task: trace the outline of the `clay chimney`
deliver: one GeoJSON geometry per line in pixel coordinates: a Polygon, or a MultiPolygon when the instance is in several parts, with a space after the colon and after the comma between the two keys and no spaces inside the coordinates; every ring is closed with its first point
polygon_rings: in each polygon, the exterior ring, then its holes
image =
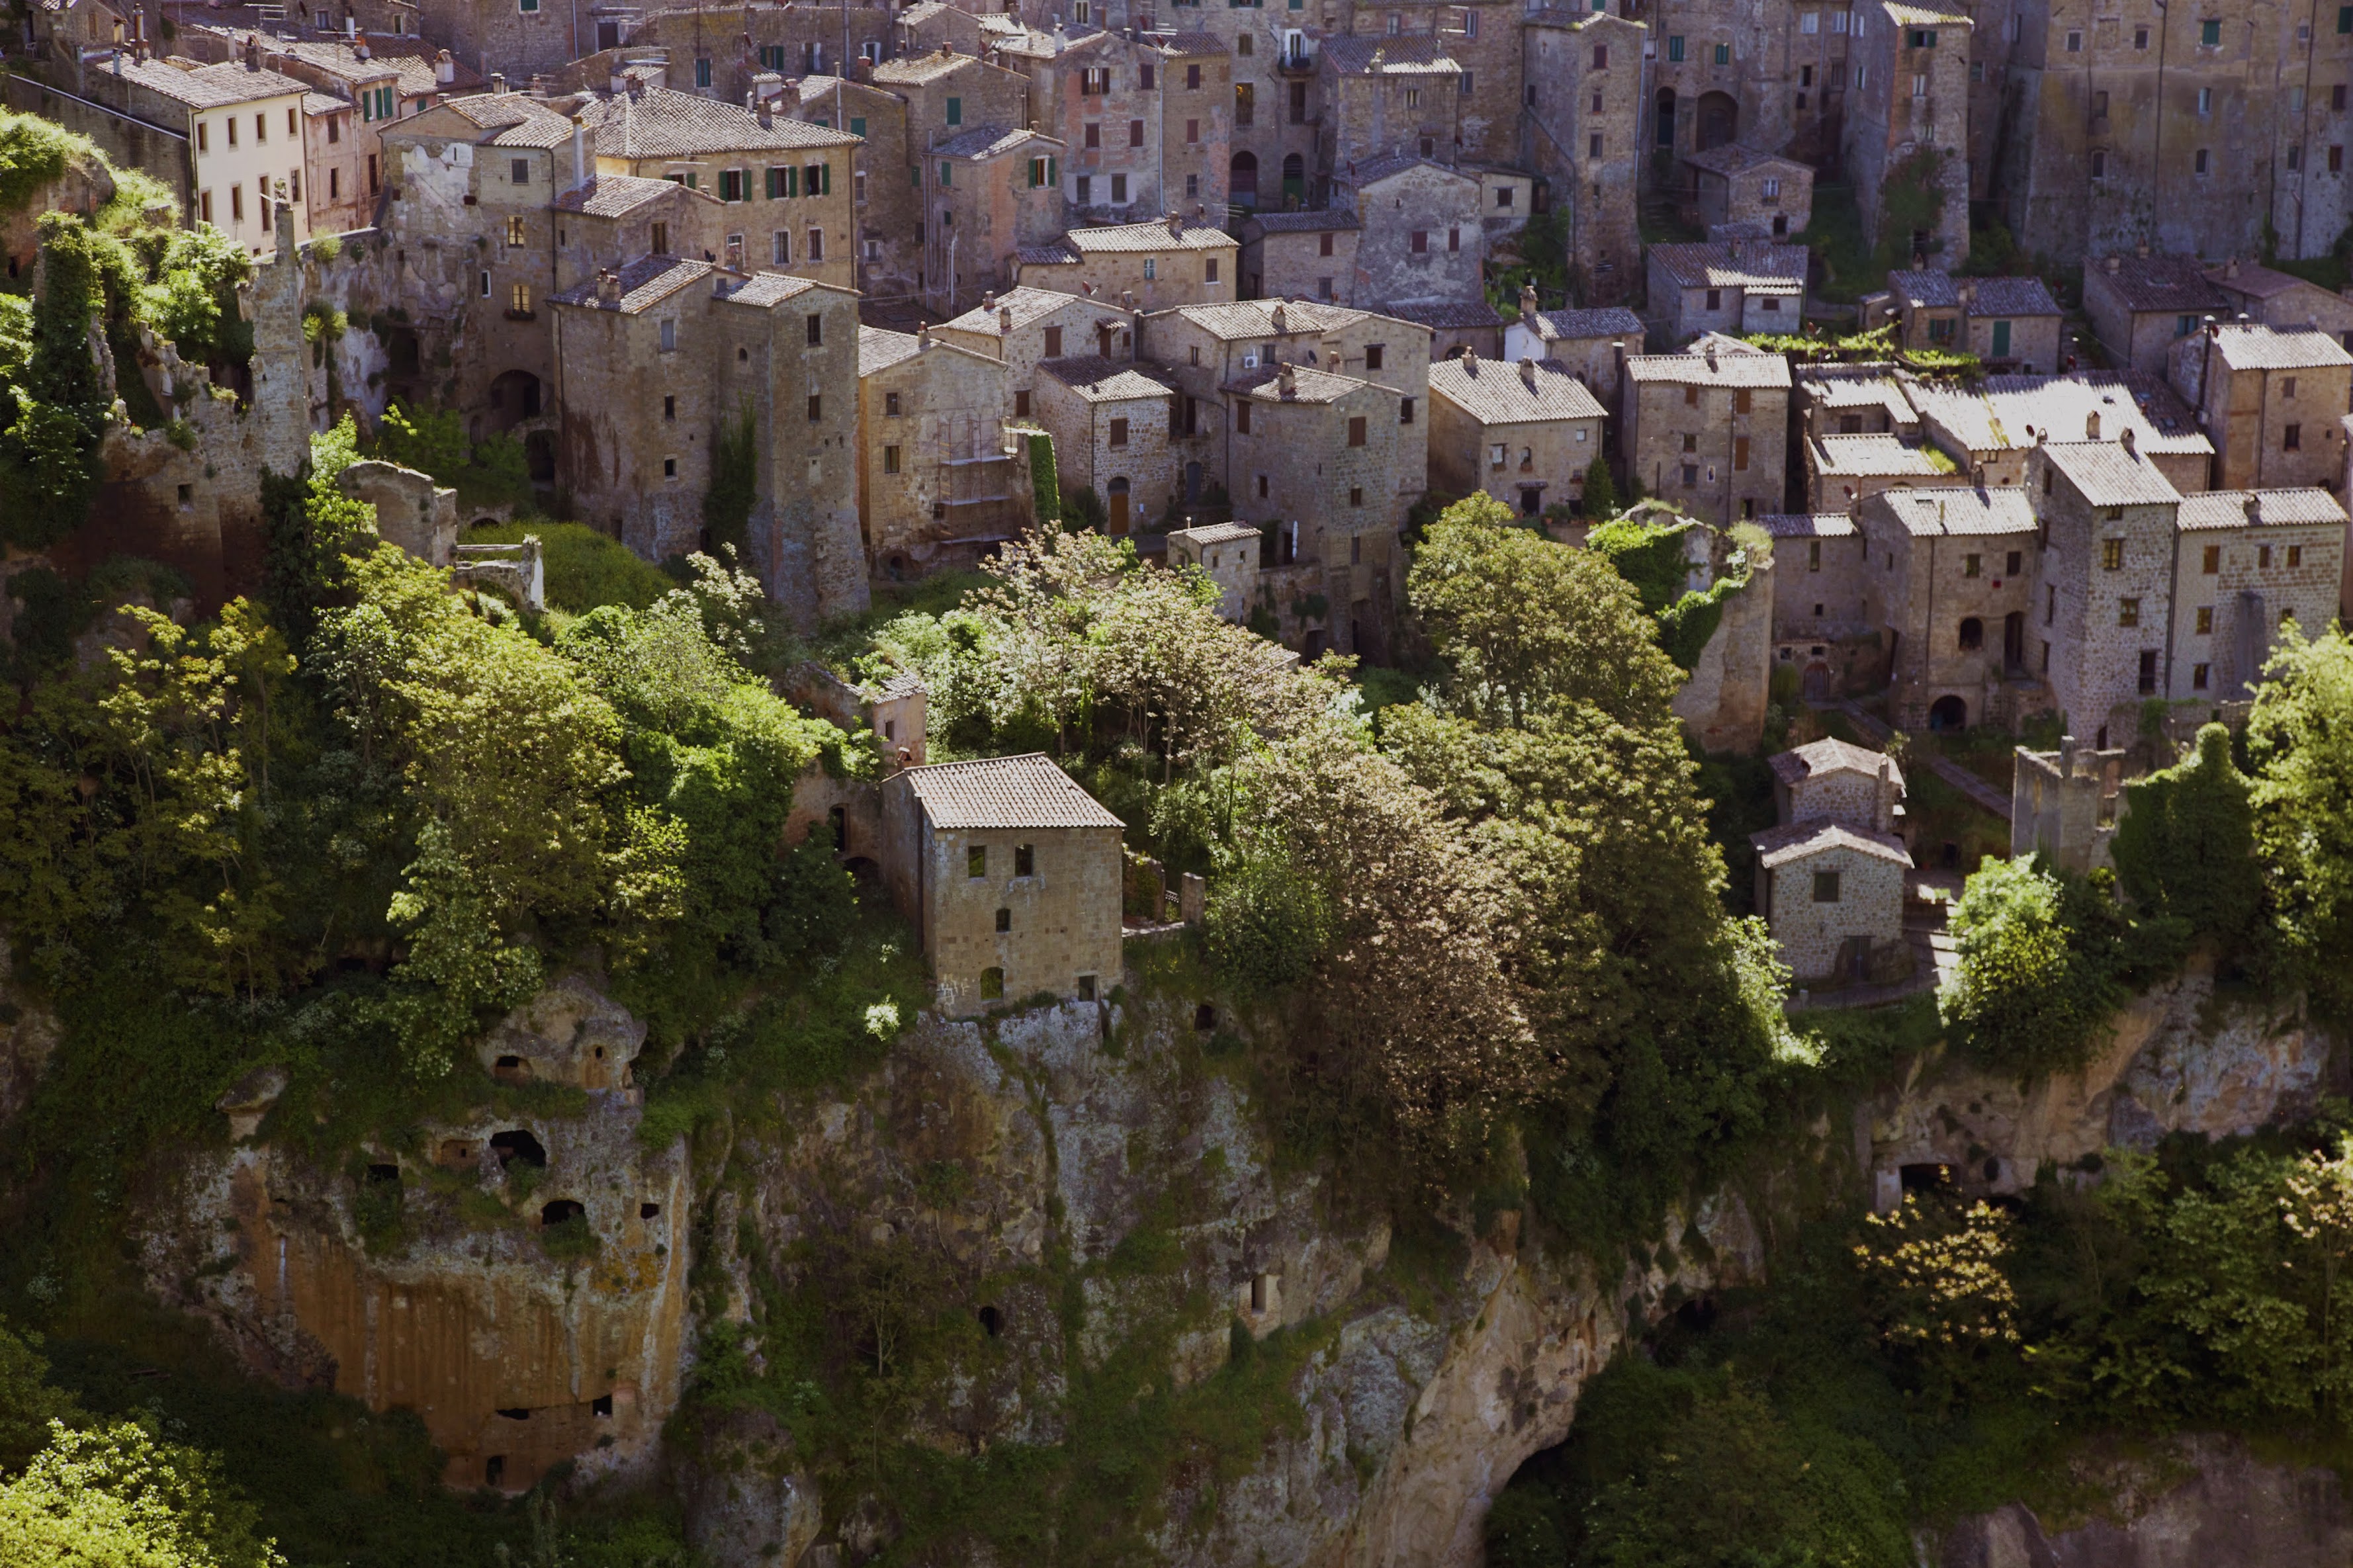
{"type": "Polygon", "coordinates": [[[1172,210],[1166,216],[1166,223],[1172,237],[1182,239],[1184,232],[1184,223],[1181,214],[1172,210]]]}
{"type": "Polygon", "coordinates": [[[1888,833],[1893,830],[1895,798],[1892,760],[1883,754],[1879,757],[1875,797],[1875,826],[1880,833],[1888,833]]]}
{"type": "Polygon", "coordinates": [[[1715,346],[1712,342],[1706,349],[1704,358],[1708,369],[1712,374],[1719,369],[1717,351],[1715,346]]]}
{"type": "Polygon", "coordinates": [[[1479,373],[1480,362],[1473,348],[1464,345],[1461,355],[1466,374],[1475,377],[1479,373]]]}
{"type": "Polygon", "coordinates": [[[2101,439],[2101,423],[2098,412],[2094,410],[2088,413],[2086,416],[2085,440],[2095,441],[2101,439]]]}
{"type": "Polygon", "coordinates": [[[244,54],[244,66],[248,71],[257,72],[261,69],[260,54],[258,37],[248,37],[244,54]]]}
{"type": "Polygon", "coordinates": [[[1295,399],[1297,389],[1294,365],[1285,361],[1279,366],[1278,380],[1279,395],[1286,401],[1295,399]]]}
{"type": "Polygon", "coordinates": [[[2261,521],[2261,501],[2260,493],[2251,490],[2244,495],[2242,502],[2242,510],[2249,526],[2258,525],[2261,521]]]}
{"type": "Polygon", "coordinates": [[[1285,334],[1288,331],[1287,315],[1284,304],[1278,300],[1274,305],[1271,313],[1271,331],[1278,335],[1285,334]]]}
{"type": "Polygon", "coordinates": [[[600,305],[617,308],[621,301],[622,293],[618,273],[609,268],[599,269],[596,278],[596,298],[600,305]]]}
{"type": "Polygon", "coordinates": [[[2112,253],[2105,258],[2104,268],[2106,272],[2112,275],[2116,274],[2120,268],[2120,257],[2112,253]]]}
{"type": "Polygon", "coordinates": [[[2137,458],[2137,437],[2135,429],[2127,424],[2122,429],[2119,436],[2119,440],[2126,456],[2137,458]]]}
{"type": "Polygon", "coordinates": [[[1524,355],[1517,361],[1520,376],[1525,385],[1532,392],[1536,388],[1536,364],[1532,357],[1524,355]]]}
{"type": "Polygon", "coordinates": [[[438,52],[435,64],[435,78],[437,86],[445,87],[454,85],[455,75],[454,60],[449,50],[445,48],[438,52]]]}
{"type": "Polygon", "coordinates": [[[2150,247],[2147,241],[2143,240],[2137,244],[2135,251],[2137,258],[2147,258],[2150,253],[2150,247]]]}
{"type": "Polygon", "coordinates": [[[503,95],[507,90],[506,77],[501,73],[493,72],[491,78],[491,90],[493,95],[503,95]]]}
{"type": "Polygon", "coordinates": [[[997,310],[998,324],[1001,335],[1009,335],[1013,328],[1013,317],[1009,307],[999,307],[997,310]]]}
{"type": "Polygon", "coordinates": [[[1531,283],[1524,283],[1519,294],[1519,310],[1524,323],[1532,331],[1538,331],[1539,301],[1535,287],[1531,283]]]}

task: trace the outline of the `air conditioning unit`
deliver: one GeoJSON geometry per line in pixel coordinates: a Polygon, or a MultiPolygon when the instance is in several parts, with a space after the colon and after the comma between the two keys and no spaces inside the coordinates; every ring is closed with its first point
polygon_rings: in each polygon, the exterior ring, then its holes
{"type": "Polygon", "coordinates": [[[1259,367],[1259,353],[1254,350],[1245,352],[1242,357],[1242,368],[1247,369],[1254,369],[1259,367]]]}

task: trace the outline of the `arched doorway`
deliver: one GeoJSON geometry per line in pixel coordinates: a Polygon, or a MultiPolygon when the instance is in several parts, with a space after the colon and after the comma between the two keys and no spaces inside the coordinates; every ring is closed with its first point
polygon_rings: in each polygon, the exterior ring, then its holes
{"type": "Polygon", "coordinates": [[[1738,108],[1736,100],[1728,94],[1712,91],[1702,95],[1698,101],[1696,121],[1696,151],[1704,151],[1733,142],[1736,138],[1738,124],[1738,108]]]}
{"type": "Polygon", "coordinates": [[[1655,111],[1655,143],[1660,148],[1672,149],[1674,144],[1676,127],[1676,93],[1672,88],[1664,88],[1656,94],[1655,111]]]}
{"type": "Polygon", "coordinates": [[[1282,195],[1286,209],[1295,209],[1304,205],[1305,188],[1303,156],[1295,153],[1285,156],[1282,165],[1282,195]]]}
{"type": "Polygon", "coordinates": [[[1128,532],[1130,519],[1130,481],[1125,476],[1112,479],[1109,487],[1109,510],[1108,531],[1113,537],[1124,536],[1128,532]]]}
{"type": "Polygon", "coordinates": [[[1258,163],[1254,154],[1247,151],[1233,154],[1229,166],[1229,193],[1232,205],[1254,209],[1258,201],[1258,163]]]}
{"type": "Polygon", "coordinates": [[[1948,694],[1936,700],[1930,707],[1928,714],[1928,727],[1931,731],[1957,731],[1966,728],[1966,704],[1960,696],[1948,694]]]}
{"type": "Polygon", "coordinates": [[[491,410],[489,426],[495,433],[504,433],[519,423],[537,416],[541,408],[541,382],[533,373],[517,369],[503,373],[492,381],[489,393],[491,410]]]}

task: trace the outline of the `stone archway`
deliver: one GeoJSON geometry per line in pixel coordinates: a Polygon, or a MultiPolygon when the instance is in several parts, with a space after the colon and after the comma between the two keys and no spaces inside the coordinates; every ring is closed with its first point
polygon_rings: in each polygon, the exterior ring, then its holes
{"type": "Polygon", "coordinates": [[[1696,109],[1696,151],[1704,151],[1731,143],[1736,140],[1739,123],[1739,110],[1736,100],[1718,90],[1701,95],[1696,109]]]}
{"type": "Polygon", "coordinates": [[[517,425],[538,416],[542,409],[542,384],[539,377],[528,371],[514,369],[501,374],[491,382],[489,391],[490,410],[488,426],[491,432],[502,434],[512,430],[517,425]]]}
{"type": "Polygon", "coordinates": [[[1928,727],[1931,731],[1959,731],[1967,727],[1966,701],[1958,695],[1947,694],[1932,702],[1928,711],[1928,727]]]}

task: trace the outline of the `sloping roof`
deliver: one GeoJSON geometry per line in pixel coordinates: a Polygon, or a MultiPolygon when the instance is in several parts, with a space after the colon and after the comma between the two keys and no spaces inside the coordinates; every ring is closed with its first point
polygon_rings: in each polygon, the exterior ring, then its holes
{"type": "Polygon", "coordinates": [[[1254,224],[1264,233],[1324,232],[1358,229],[1361,226],[1355,212],[1345,209],[1324,209],[1301,212],[1264,212],[1252,214],[1244,226],[1254,224]]]}
{"type": "Polygon", "coordinates": [[[1084,791],[1044,753],[1033,753],[909,768],[898,775],[913,791],[934,829],[955,830],[1006,828],[1121,828],[1125,825],[1084,791]]]}
{"type": "Polygon", "coordinates": [[[1273,366],[1245,374],[1225,384],[1223,391],[1259,402],[1315,404],[1333,404],[1371,383],[1295,364],[1288,367],[1293,373],[1293,392],[1286,395],[1281,389],[1282,366],[1273,366]]]}
{"type": "Polygon", "coordinates": [[[1038,369],[1068,386],[1088,402],[1108,402],[1161,398],[1170,396],[1175,390],[1128,362],[1116,362],[1098,356],[1086,355],[1040,361],[1038,369]]]}
{"type": "Polygon", "coordinates": [[[1725,176],[1766,166],[1801,173],[1810,181],[1814,174],[1810,166],[1779,155],[1735,143],[1728,143],[1706,150],[1685,154],[1682,161],[1704,171],[1725,176]]]}
{"type": "Polygon", "coordinates": [[[1478,184],[1477,176],[1414,154],[1396,154],[1353,163],[1333,174],[1335,181],[1360,190],[1424,166],[1451,179],[1474,184],[1478,184]]]}
{"type": "Polygon", "coordinates": [[[1789,245],[1764,245],[1750,240],[1655,245],[1647,253],[1662,265],[1670,279],[1683,288],[1743,287],[1751,280],[1793,280],[1803,285],[1810,255],[1805,247],[1789,245]]]}
{"type": "Polygon", "coordinates": [[[1889,289],[1915,308],[1957,308],[1960,301],[1955,280],[1949,273],[1936,269],[1891,271],[1887,279],[1889,289]]]}
{"type": "Polygon", "coordinates": [[[857,146],[862,137],[775,114],[766,119],[740,105],[662,88],[646,88],[641,93],[592,98],[580,108],[581,120],[591,128],[600,155],[620,158],[691,158],[720,153],[814,150],[857,146]]]}
{"type": "Polygon", "coordinates": [[[1768,763],[1776,777],[1786,784],[1794,784],[1812,776],[1837,772],[1851,772],[1875,778],[1883,762],[1888,764],[1893,781],[1899,791],[1905,787],[1901,769],[1884,754],[1834,738],[1826,738],[1775,754],[1768,763]]]}
{"type": "Polygon", "coordinates": [[[351,111],[356,107],[353,102],[312,90],[304,94],[302,108],[305,115],[311,115],[351,111]]]}
{"type": "Polygon", "coordinates": [[[1422,36],[1363,37],[1349,35],[1326,38],[1320,47],[1321,58],[1341,75],[1459,74],[1461,67],[1434,37],[1422,36]]]}
{"type": "Polygon", "coordinates": [[[1437,362],[1430,367],[1428,384],[1431,395],[1443,396],[1471,417],[1487,425],[1603,418],[1606,411],[1581,382],[1555,360],[1517,364],[1467,356],[1437,362]]]}
{"type": "Polygon", "coordinates": [[[2270,299],[2305,289],[2320,289],[2320,285],[2250,261],[2236,260],[2206,269],[2206,277],[2221,289],[2253,299],[2270,299]]]}
{"type": "Polygon", "coordinates": [[[1204,57],[1224,55],[1229,52],[1228,44],[1216,34],[1200,31],[1148,35],[1149,41],[1167,54],[1178,57],[1204,57]]]}
{"type": "Polygon", "coordinates": [[[2179,500],[2179,493],[2145,453],[2127,453],[2120,442],[2102,440],[2045,442],[2038,447],[2053,466],[2066,475],[2090,505],[2105,506],[2162,503],[2179,500]]]}
{"type": "Polygon", "coordinates": [[[238,62],[223,62],[185,70],[162,59],[137,60],[125,54],[116,54],[104,66],[91,65],[88,69],[133,81],[156,93],[200,111],[286,95],[303,95],[311,90],[307,84],[269,69],[250,70],[238,62]]]}
{"type": "Polygon", "coordinates": [[[871,374],[907,360],[921,352],[921,343],[916,335],[861,324],[859,336],[859,372],[861,376],[871,374]]]}
{"type": "Polygon", "coordinates": [[[1968,16],[1944,13],[1926,7],[1899,3],[1895,0],[1887,0],[1884,8],[1888,16],[1900,26],[1927,27],[1970,26],[1970,19],[1968,16]]]}
{"type": "Polygon", "coordinates": [[[997,156],[1010,152],[1033,140],[1050,140],[1030,130],[978,126],[929,150],[930,155],[953,158],[977,159],[997,156]]]}
{"type": "MultiPolygon", "coordinates": [[[[342,40],[290,40],[263,38],[263,51],[284,55],[354,83],[393,72],[398,77],[398,89],[403,95],[418,96],[447,90],[479,80],[470,70],[462,73],[465,79],[444,85],[438,80],[435,59],[424,55],[385,52],[370,44],[371,58],[360,59],[355,44],[342,40]]],[[[404,39],[404,43],[414,45],[422,40],[404,39]]]]}
{"type": "Polygon", "coordinates": [[[1624,363],[1628,376],[1637,384],[1651,383],[1740,388],[1788,388],[1792,384],[1788,360],[1778,354],[1663,354],[1629,356],[1624,363]]]}
{"type": "Polygon", "coordinates": [[[616,218],[642,205],[684,189],[671,181],[628,175],[600,174],[559,195],[552,205],[556,211],[616,218]]]}
{"type": "Polygon", "coordinates": [[[1077,304],[1099,309],[1109,308],[1078,295],[1022,286],[995,296],[990,304],[975,308],[941,324],[938,330],[952,330],[997,335],[1003,331],[999,311],[1010,310],[1015,330],[1077,304]]]}
{"type": "Polygon", "coordinates": [[[1484,301],[1461,300],[1409,302],[1393,301],[1383,304],[1380,312],[1390,318],[1440,330],[1472,330],[1500,327],[1504,321],[1501,314],[1484,301]]]}
{"type": "Polygon", "coordinates": [[[1825,514],[1763,514],[1757,521],[1770,536],[1777,539],[1852,538],[1859,531],[1852,517],[1843,512],[1825,514]]]}
{"type": "Polygon", "coordinates": [[[821,287],[813,280],[786,273],[765,269],[754,273],[747,279],[719,297],[729,302],[757,308],[766,308],[821,287]]]}
{"type": "Polygon", "coordinates": [[[943,50],[898,58],[875,65],[870,79],[878,83],[921,85],[939,79],[965,67],[981,63],[975,58],[943,50]]]}
{"type": "Polygon", "coordinates": [[[1261,536],[1259,527],[1244,523],[1229,521],[1170,531],[1169,537],[1184,539],[1201,546],[1257,540],[1261,536]]]}
{"type": "Polygon", "coordinates": [[[1366,312],[1314,300],[1261,300],[1177,307],[1177,315],[1222,341],[1235,341],[1279,335],[1272,319],[1277,306],[1283,310],[1283,322],[1280,335],[1322,332],[1365,320],[1366,312]]]}
{"type": "Polygon", "coordinates": [[[1913,537],[1981,537],[2034,532],[2038,527],[2032,506],[2023,489],[2015,486],[1983,489],[1967,486],[1891,489],[1872,497],[1865,506],[1884,506],[1913,537]]]}
{"type": "Polygon", "coordinates": [[[2081,439],[2088,431],[2090,416],[2099,415],[2101,437],[2115,440],[2128,427],[2144,454],[2165,456],[2211,453],[2211,443],[2197,429],[2191,413],[2159,378],[2137,373],[2079,372],[2062,376],[1990,376],[1975,388],[1938,383],[1907,382],[1905,386],[1921,416],[1936,423],[1972,454],[2014,450],[2034,446],[2039,434],[2081,439]]]}
{"type": "Polygon", "coordinates": [[[2316,329],[2276,329],[2264,324],[2219,324],[2213,331],[2213,349],[2232,370],[2324,368],[2353,364],[2353,356],[2333,336],[2316,329]]]}
{"type": "Polygon", "coordinates": [[[1971,278],[1965,286],[1972,294],[1968,306],[1975,316],[2005,318],[2064,315],[2063,310],[2040,277],[2005,277],[1971,278]]]}
{"type": "Polygon", "coordinates": [[[595,278],[553,296],[554,302],[593,309],[616,310],[624,314],[637,314],[718,270],[712,263],[663,256],[648,256],[630,261],[618,269],[622,294],[617,304],[606,304],[599,300],[595,278]]]}
{"type": "Polygon", "coordinates": [[[1781,826],[1750,835],[1750,841],[1757,852],[1757,864],[1769,869],[1831,849],[1851,849],[1910,868],[1914,864],[1901,838],[1829,821],[1812,821],[1781,826]]]}
{"type": "Polygon", "coordinates": [[[1861,477],[1939,477],[1952,474],[1952,464],[1948,457],[1941,467],[1918,442],[1908,442],[1894,433],[1829,434],[1814,438],[1817,470],[1825,475],[1861,477]]]}
{"type": "Polygon", "coordinates": [[[1059,240],[1043,246],[1025,246],[1016,247],[1015,255],[1018,264],[1024,268],[1045,266],[1077,266],[1082,258],[1076,252],[1066,247],[1059,240]]]}
{"type": "Polygon", "coordinates": [[[1595,309],[1566,310],[1539,313],[1539,333],[1546,342],[1567,340],[1595,340],[1629,337],[1639,344],[1646,330],[1638,315],[1623,306],[1595,309]]]}
{"type": "Polygon", "coordinates": [[[2096,279],[2116,295],[2130,311],[2189,314],[2229,313],[2230,300],[2206,278],[2204,265],[2197,257],[2154,254],[2147,256],[2121,255],[2085,261],[2086,289],[2096,279]]]}
{"type": "Polygon", "coordinates": [[[1239,243],[1215,225],[1179,218],[1180,234],[1166,221],[1074,229],[1063,236],[1061,243],[1082,256],[1103,253],[1145,253],[1172,249],[1211,250],[1235,246],[1239,243]]]}
{"type": "Polygon", "coordinates": [[[2178,526],[2185,531],[2275,526],[2343,526],[2348,515],[2332,494],[2316,487],[2258,491],[2234,490],[2203,492],[2184,497],[2178,512],[2178,526]]]}

